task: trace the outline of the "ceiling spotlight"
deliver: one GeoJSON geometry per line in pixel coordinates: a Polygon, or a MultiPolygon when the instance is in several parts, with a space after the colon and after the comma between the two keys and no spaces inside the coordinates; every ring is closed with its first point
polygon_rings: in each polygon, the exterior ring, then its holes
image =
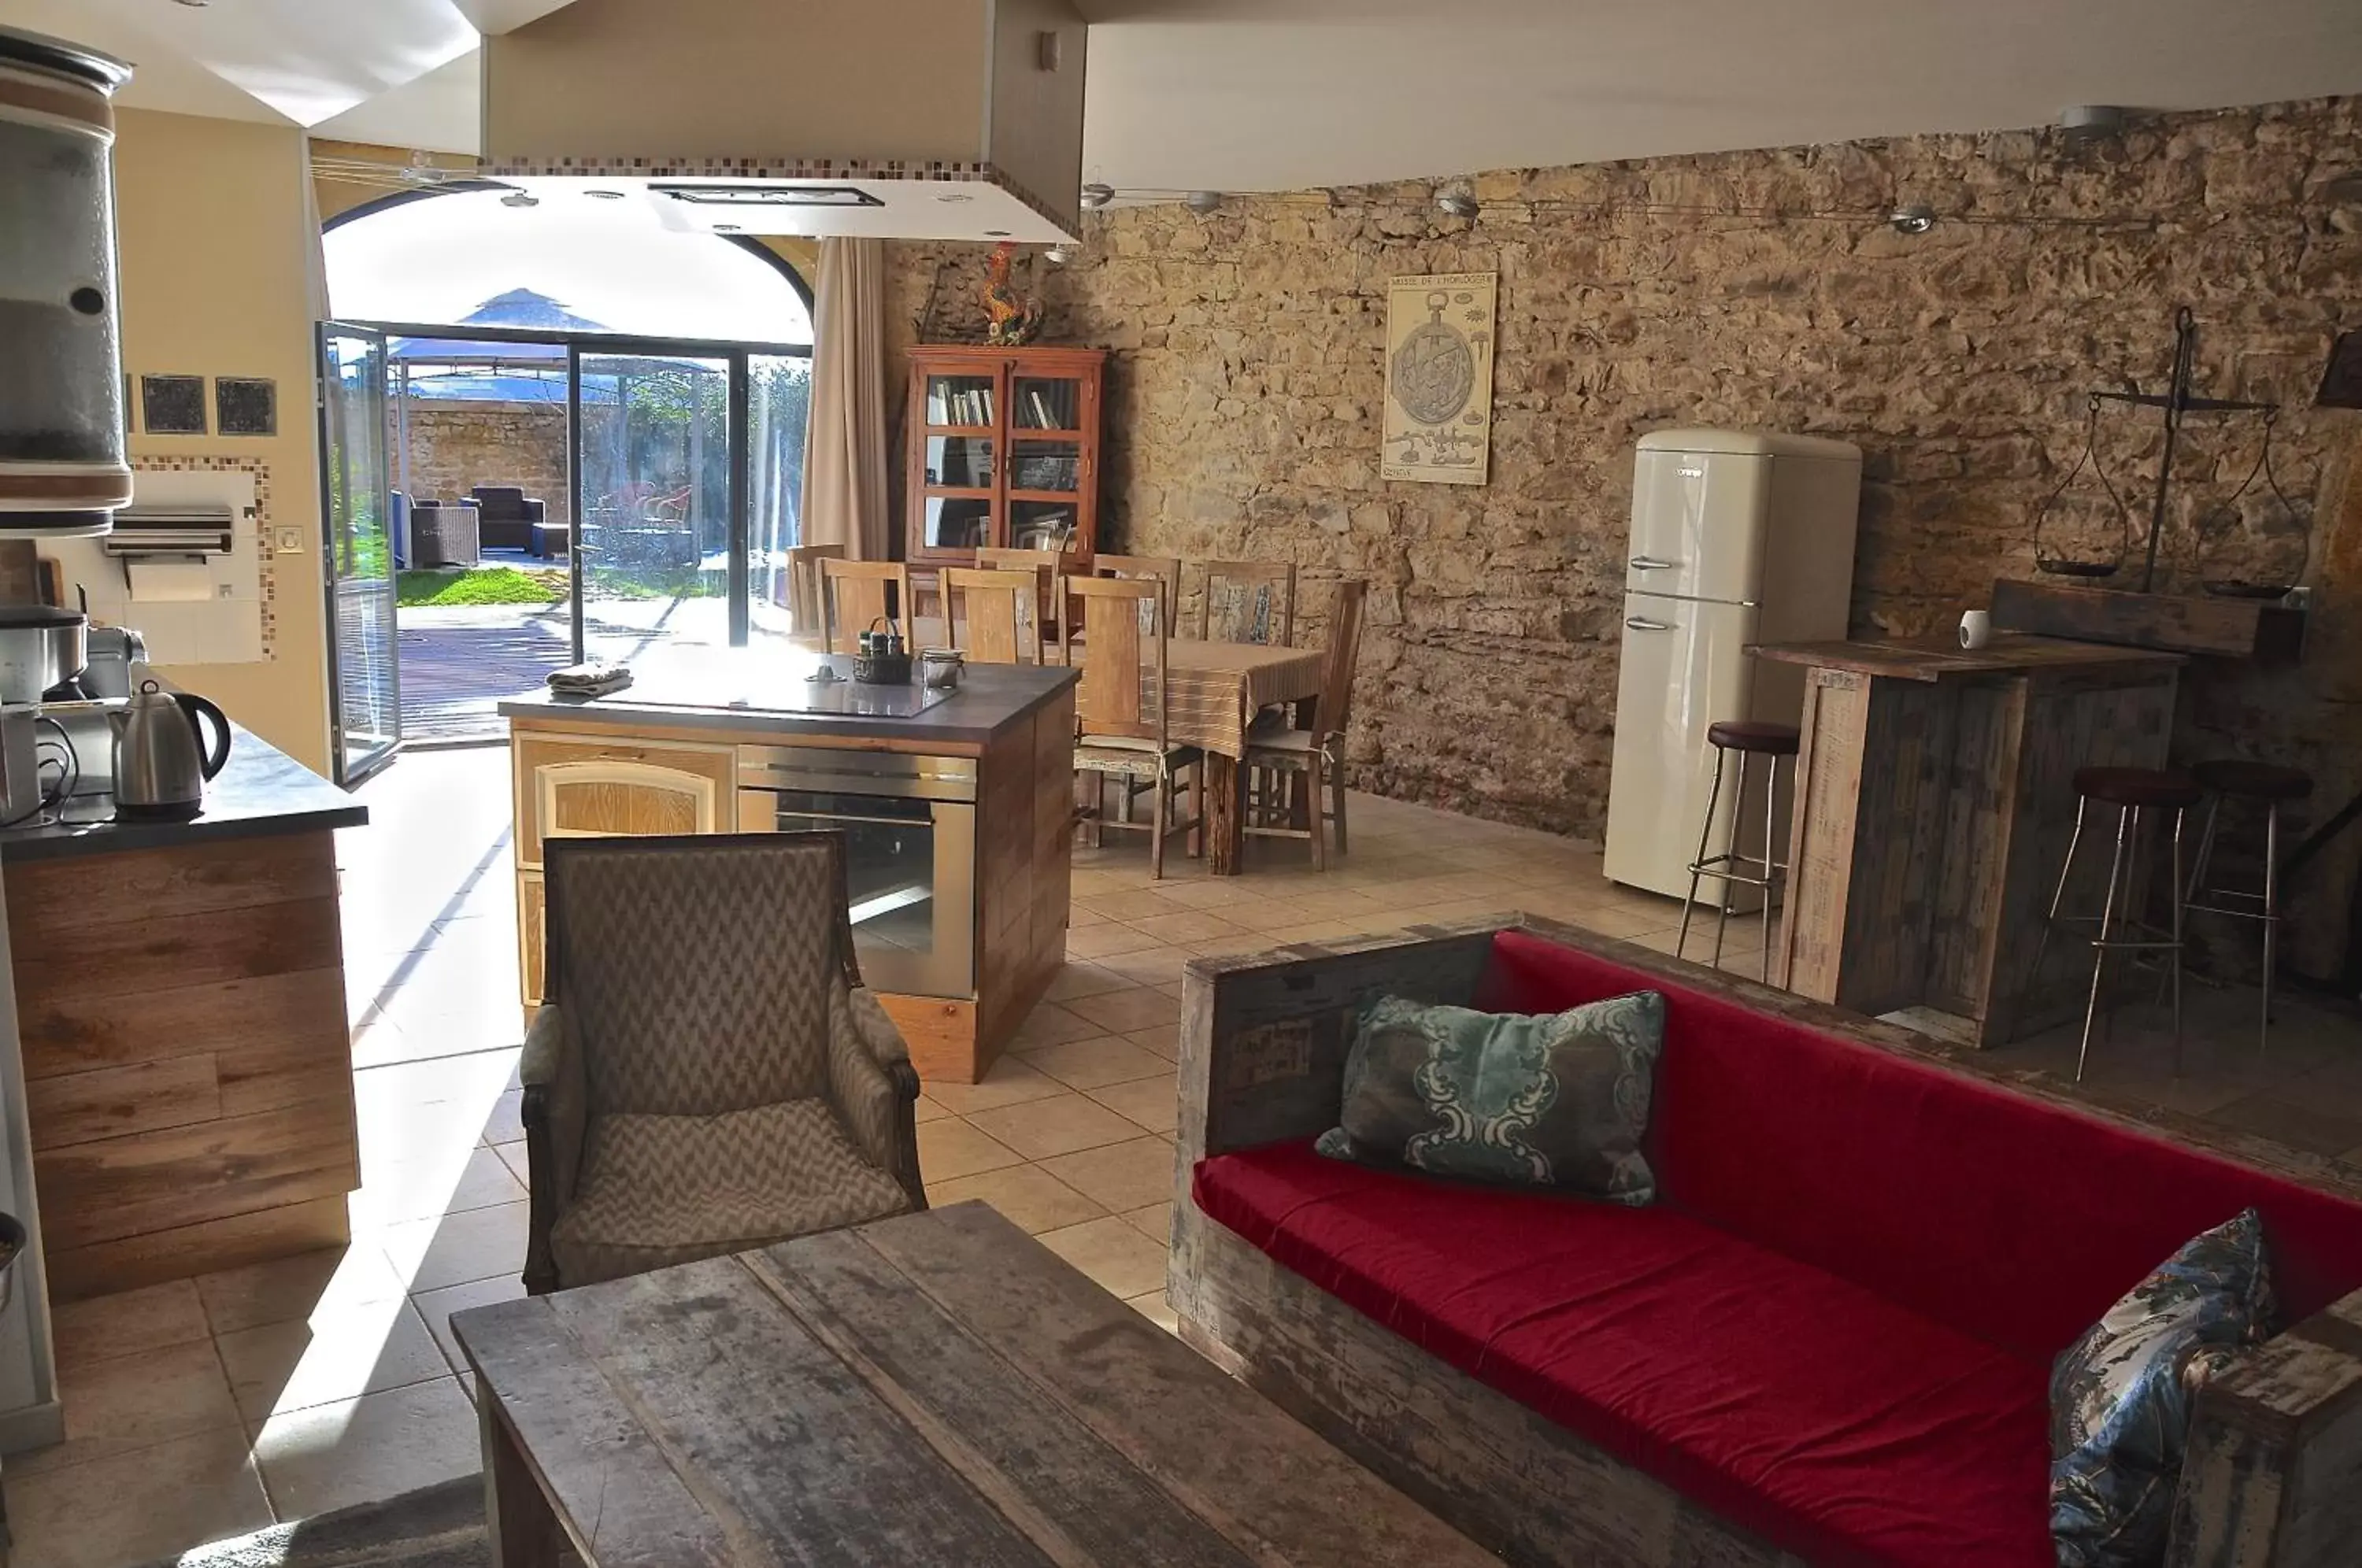
{"type": "Polygon", "coordinates": [[[584,193],[590,198],[610,201],[618,201],[625,199],[625,193],[620,191],[600,188],[586,190],[584,193]]]}
{"type": "Polygon", "coordinates": [[[1896,233],[1907,235],[1923,235],[1935,227],[1937,218],[1933,208],[1923,203],[1913,203],[1898,206],[1889,213],[1886,220],[1896,233]]]}
{"type": "Polygon", "coordinates": [[[513,190],[500,199],[503,206],[520,209],[535,207],[539,204],[539,198],[521,190],[513,190]]]}
{"type": "Polygon", "coordinates": [[[1217,191],[1206,190],[1195,190],[1187,193],[1183,199],[1183,204],[1189,211],[1203,215],[1211,214],[1221,206],[1223,199],[1222,193],[1217,191]]]}
{"type": "Polygon", "coordinates": [[[1436,207],[1445,215],[1453,218],[1473,219],[1479,215],[1482,204],[1473,193],[1463,191],[1440,192],[1436,197],[1436,207]]]}
{"type": "Polygon", "coordinates": [[[2096,139],[2115,135],[2124,129],[2128,118],[2126,111],[2122,106],[2106,105],[2080,105],[2068,106],[2060,112],[2059,124],[2070,139],[2079,141],[2096,139]]]}
{"type": "Polygon", "coordinates": [[[962,192],[939,193],[935,199],[940,203],[949,204],[967,204],[973,202],[974,198],[972,194],[962,192]]]}
{"type": "Polygon", "coordinates": [[[176,0],[177,4],[193,8],[202,8],[210,4],[210,0],[176,0]]]}
{"type": "Polygon", "coordinates": [[[1080,192],[1080,203],[1085,209],[1097,210],[1104,208],[1110,204],[1117,193],[1112,186],[1103,182],[1092,182],[1082,185],[1080,192]]]}
{"type": "Polygon", "coordinates": [[[717,233],[734,233],[741,232],[741,226],[730,223],[716,223],[711,226],[712,231],[717,233]]]}
{"type": "Polygon", "coordinates": [[[1003,238],[1009,238],[1011,231],[995,228],[983,231],[986,237],[1003,238]]]}

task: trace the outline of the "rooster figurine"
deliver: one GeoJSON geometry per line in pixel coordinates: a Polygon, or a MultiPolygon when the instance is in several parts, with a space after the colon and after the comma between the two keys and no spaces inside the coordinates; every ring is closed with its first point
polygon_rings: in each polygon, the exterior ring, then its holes
{"type": "Polygon", "coordinates": [[[1010,275],[1015,247],[1005,241],[994,248],[981,298],[988,322],[988,343],[999,347],[1017,347],[1029,343],[1040,328],[1042,317],[1038,300],[1019,296],[1010,285],[1010,275]]]}

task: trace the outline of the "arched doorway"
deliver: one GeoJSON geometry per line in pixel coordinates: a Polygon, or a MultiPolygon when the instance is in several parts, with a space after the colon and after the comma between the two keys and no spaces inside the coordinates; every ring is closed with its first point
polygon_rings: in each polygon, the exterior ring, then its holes
{"type": "Polygon", "coordinates": [[[756,242],[667,229],[646,206],[577,194],[537,199],[489,185],[392,197],[340,215],[323,231],[333,324],[323,331],[325,513],[330,531],[331,686],[341,772],[359,778],[400,743],[498,739],[497,701],[538,684],[551,668],[585,659],[630,663],[674,645],[736,645],[786,630],[778,553],[799,541],[811,329],[810,293],[788,259],[756,242]]]}

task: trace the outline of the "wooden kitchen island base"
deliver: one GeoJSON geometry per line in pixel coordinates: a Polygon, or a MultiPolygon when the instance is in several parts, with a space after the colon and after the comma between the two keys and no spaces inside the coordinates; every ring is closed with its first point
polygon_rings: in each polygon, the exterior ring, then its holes
{"type": "MultiPolygon", "coordinates": [[[[1980,1047],[2003,1043],[2077,1015],[2091,981],[2087,949],[2056,943],[2039,978],[2034,974],[2036,947],[2076,817],[2073,773],[2087,766],[2163,767],[2171,726],[2179,655],[2041,637],[2002,635],[1978,652],[1912,643],[1842,642],[1760,646],[1756,657],[1808,667],[1784,915],[1773,966],[1775,982],[1809,998],[1874,1016],[1917,1007],[1951,1016],[1948,1036],[1980,1047]]],[[[2068,894],[2070,911],[2097,911],[2108,857],[2086,855],[2068,894]]]]}
{"type": "Polygon", "coordinates": [[[333,833],[320,830],[6,861],[8,931],[42,1239],[51,1297],[72,1301],[337,1244],[348,1239],[346,1195],[360,1184],[333,833]]]}

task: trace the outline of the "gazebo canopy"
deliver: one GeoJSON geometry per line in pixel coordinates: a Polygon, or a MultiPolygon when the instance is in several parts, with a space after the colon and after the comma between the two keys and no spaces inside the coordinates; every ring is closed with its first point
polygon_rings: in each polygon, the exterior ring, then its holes
{"type": "MultiPolygon", "coordinates": [[[[535,366],[566,359],[568,351],[562,343],[492,342],[458,337],[398,337],[389,345],[390,359],[414,366],[464,364],[495,370],[505,365],[535,366]]],[[[516,330],[546,329],[560,332],[607,332],[605,325],[571,313],[561,303],[530,289],[517,288],[486,300],[457,325],[490,326],[516,330]]]]}

